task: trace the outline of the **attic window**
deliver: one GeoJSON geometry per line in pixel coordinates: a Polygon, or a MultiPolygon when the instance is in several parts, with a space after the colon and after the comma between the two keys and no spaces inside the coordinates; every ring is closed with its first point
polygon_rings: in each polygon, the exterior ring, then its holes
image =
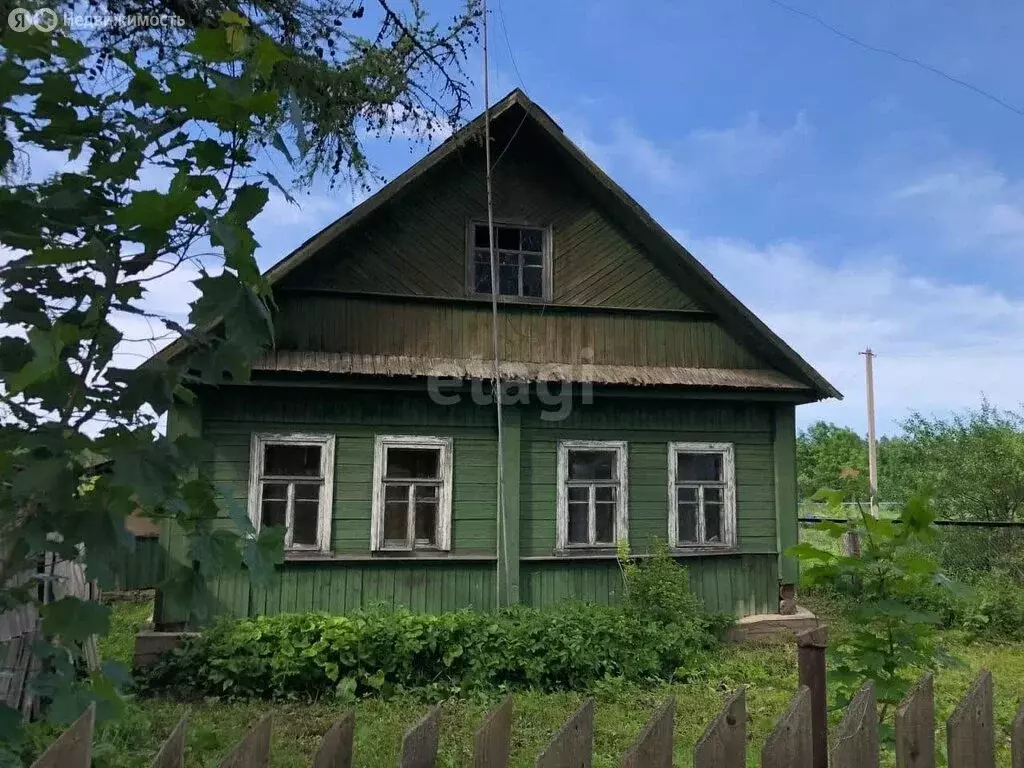
{"type": "MultiPolygon", "coordinates": [[[[549,295],[549,240],[547,230],[537,227],[501,224],[494,227],[497,265],[498,264],[498,294],[502,296],[541,300],[549,295]]],[[[471,294],[490,296],[492,291],[490,243],[487,224],[475,222],[471,224],[470,241],[469,285],[471,294]]]]}

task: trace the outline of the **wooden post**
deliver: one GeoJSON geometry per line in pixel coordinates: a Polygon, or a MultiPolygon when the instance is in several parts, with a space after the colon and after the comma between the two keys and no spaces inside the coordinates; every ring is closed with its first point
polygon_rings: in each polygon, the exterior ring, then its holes
{"type": "Polygon", "coordinates": [[[592,768],[594,702],[593,698],[588,698],[555,735],[545,750],[538,758],[534,768],[592,768]]]}
{"type": "Polygon", "coordinates": [[[503,432],[504,436],[503,457],[504,514],[503,531],[499,528],[496,535],[498,546],[498,558],[497,573],[499,606],[519,603],[520,571],[520,536],[519,532],[520,516],[521,412],[517,406],[506,404],[503,409],[503,432]]]}
{"type": "Polygon", "coordinates": [[[947,751],[949,768],[995,768],[994,755],[993,690],[991,673],[984,668],[947,722],[947,751]]]}
{"type": "Polygon", "coordinates": [[[804,632],[797,636],[799,685],[808,687],[810,694],[813,762],[814,768],[827,768],[828,760],[826,666],[827,626],[823,625],[804,632]]]}
{"type": "Polygon", "coordinates": [[[672,768],[674,719],[675,705],[674,698],[670,697],[652,716],[624,757],[621,768],[672,768]]]}
{"type": "Polygon", "coordinates": [[[777,404],[774,409],[773,428],[773,441],[775,505],[779,579],[781,585],[795,585],[798,581],[798,562],[784,553],[799,542],[799,532],[796,475],[796,441],[795,408],[792,404],[777,404]]]}
{"type": "Polygon", "coordinates": [[[875,687],[873,682],[868,682],[861,689],[848,706],[843,718],[833,734],[832,747],[830,757],[833,768],[879,768],[879,739],[875,687]]]}
{"type": "Polygon", "coordinates": [[[934,768],[935,764],[934,699],[932,674],[926,674],[898,706],[895,715],[896,761],[896,768],[934,768]]]}
{"type": "Polygon", "coordinates": [[[272,724],[272,719],[270,715],[266,715],[235,747],[229,755],[219,763],[219,768],[268,768],[270,751],[272,724]]]}
{"type": "Polygon", "coordinates": [[[508,768],[510,759],[511,725],[513,709],[513,700],[511,695],[507,695],[501,705],[489,714],[474,735],[474,768],[508,768]]]}
{"type": "Polygon", "coordinates": [[[186,719],[182,718],[162,746],[150,768],[184,768],[184,756],[186,719]]]}
{"type": "Polygon", "coordinates": [[[417,723],[404,734],[402,745],[401,768],[434,768],[437,754],[440,710],[440,706],[435,706],[417,723]]]}
{"type": "Polygon", "coordinates": [[[354,736],[354,726],[355,722],[354,713],[349,712],[337,720],[324,736],[313,762],[313,768],[351,768],[354,736]]]}
{"type": "Polygon", "coordinates": [[[85,712],[32,764],[32,768],[90,768],[92,761],[92,740],[95,722],[95,704],[91,702],[85,712]]]}
{"type": "Polygon", "coordinates": [[[746,723],[745,686],[731,694],[717,718],[708,726],[703,735],[694,747],[694,768],[744,768],[746,764],[746,723]]]}
{"type": "Polygon", "coordinates": [[[813,768],[811,697],[808,687],[801,687],[792,700],[788,709],[777,722],[775,728],[766,741],[761,754],[761,768],[813,768]]]}
{"type": "Polygon", "coordinates": [[[1024,700],[1022,700],[1020,707],[1014,720],[1012,725],[1011,736],[1011,768],[1024,768],[1024,700]]]}

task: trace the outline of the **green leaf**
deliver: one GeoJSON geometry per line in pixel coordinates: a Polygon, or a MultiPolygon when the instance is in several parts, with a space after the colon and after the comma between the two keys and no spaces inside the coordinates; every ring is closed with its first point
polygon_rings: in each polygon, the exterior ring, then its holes
{"type": "Polygon", "coordinates": [[[261,530],[258,536],[248,538],[245,543],[244,554],[244,562],[249,570],[252,583],[259,586],[269,585],[274,573],[274,566],[279,565],[284,561],[283,545],[284,541],[284,529],[280,527],[272,527],[261,530]]]}
{"type": "Polygon", "coordinates": [[[257,73],[265,78],[269,77],[273,71],[275,65],[279,62],[287,58],[284,54],[271,38],[264,35],[254,47],[253,54],[253,66],[257,73]]]}
{"type": "Polygon", "coordinates": [[[238,569],[242,563],[242,554],[239,549],[239,538],[237,534],[227,530],[221,529],[210,531],[202,531],[188,538],[188,551],[191,558],[199,563],[200,570],[207,578],[221,572],[228,573],[238,569]]]}
{"type": "Polygon", "coordinates": [[[109,628],[110,607],[102,604],[73,597],[65,597],[55,602],[44,605],[39,609],[43,620],[43,631],[47,634],[61,637],[65,641],[82,642],[94,635],[105,635],[109,628]]]}

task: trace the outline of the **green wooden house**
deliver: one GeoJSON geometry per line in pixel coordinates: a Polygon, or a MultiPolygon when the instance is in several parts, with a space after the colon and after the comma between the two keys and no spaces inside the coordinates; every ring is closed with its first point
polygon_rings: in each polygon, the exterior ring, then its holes
{"type": "MultiPolygon", "coordinates": [[[[286,525],[286,556],[269,588],[251,586],[244,573],[226,575],[213,586],[221,611],[238,616],[309,610],[344,612],[381,601],[431,612],[518,603],[544,607],[564,599],[615,602],[622,589],[616,542],[642,554],[660,537],[689,569],[692,586],[711,607],[744,615],[777,612],[796,579],[796,566],[781,554],[797,539],[794,407],[841,394],[736,299],[687,251],[576,147],[549,116],[517,89],[491,109],[494,230],[488,227],[482,116],[465,127],[373,196],[316,235],[268,271],[276,302],[276,346],[257,362],[250,382],[199,391],[195,404],[172,412],[168,429],[202,434],[212,445],[212,471],[228,507],[246,508],[255,526],[286,525]],[[499,363],[505,383],[500,434],[493,390],[491,239],[497,249],[499,363]]],[[[156,624],[169,628],[191,622],[188,607],[161,600],[156,624]]],[[[180,533],[170,528],[161,534],[171,563],[185,559],[180,533]]],[[[183,352],[174,344],[164,357],[183,352]]]]}

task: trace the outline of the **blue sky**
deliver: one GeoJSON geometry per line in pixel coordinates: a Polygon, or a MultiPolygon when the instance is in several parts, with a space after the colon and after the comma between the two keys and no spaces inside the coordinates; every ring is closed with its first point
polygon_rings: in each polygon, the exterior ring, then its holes
{"type": "MultiPolygon", "coordinates": [[[[941,413],[978,404],[982,393],[1004,408],[1019,405],[1024,362],[1024,158],[1019,149],[1024,117],[933,73],[856,46],[768,0],[722,0],[712,3],[590,1],[578,4],[518,0],[491,1],[492,99],[519,85],[561,124],[565,131],[760,316],[844,392],[846,399],[800,408],[801,425],[820,417],[865,429],[862,348],[875,348],[879,429],[887,433],[913,409],[941,413]]],[[[916,58],[1024,108],[1023,6],[1002,2],[792,2],[869,44],[916,58]]],[[[276,196],[256,224],[261,266],[268,266],[350,207],[356,197],[350,190],[317,186],[298,197],[299,209],[276,196]]],[[[425,144],[370,141],[370,157],[390,179],[428,150],[425,144]]],[[[479,50],[468,68],[480,86],[479,50]]]]}

